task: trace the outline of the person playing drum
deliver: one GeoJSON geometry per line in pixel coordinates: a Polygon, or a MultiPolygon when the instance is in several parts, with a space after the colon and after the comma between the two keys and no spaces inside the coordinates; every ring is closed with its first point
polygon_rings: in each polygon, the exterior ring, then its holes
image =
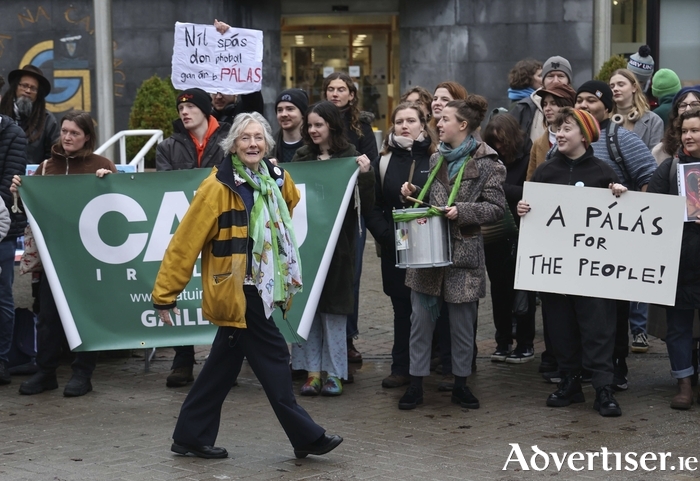
{"type": "MultiPolygon", "coordinates": [[[[502,185],[505,179],[506,171],[495,150],[471,135],[483,120],[488,108],[487,100],[477,95],[468,95],[466,99],[450,101],[443,110],[437,126],[440,142],[438,150],[430,159],[431,172],[427,185],[430,205],[443,207],[441,214],[447,217],[452,246],[451,265],[445,267],[409,268],[406,274],[406,284],[411,290],[410,386],[399,401],[399,409],[412,409],[423,402],[422,379],[430,374],[430,355],[433,332],[442,302],[447,303],[450,321],[452,354],[452,369],[456,378],[451,401],[465,408],[479,409],[479,402],[466,385],[466,379],[471,374],[474,345],[474,324],[477,318],[478,299],[485,297],[486,287],[483,241],[479,226],[500,220],[504,216],[505,197],[502,185]]],[[[403,196],[416,196],[417,187],[407,182],[400,188],[403,196]]]]}

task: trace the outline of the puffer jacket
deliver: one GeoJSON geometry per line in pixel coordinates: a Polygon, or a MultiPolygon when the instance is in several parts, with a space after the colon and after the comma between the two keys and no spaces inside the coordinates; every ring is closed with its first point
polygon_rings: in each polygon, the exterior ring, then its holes
{"type": "Polygon", "coordinates": [[[6,237],[8,241],[22,235],[27,222],[26,217],[23,213],[12,213],[13,198],[10,188],[14,175],[25,175],[27,162],[27,141],[23,130],[10,116],[0,115],[0,163],[2,174],[0,178],[0,195],[6,206],[10,212],[11,222],[9,231],[6,237]]]}
{"type": "MultiPolygon", "coordinates": [[[[353,287],[355,258],[356,251],[355,242],[358,235],[358,217],[353,196],[347,209],[343,223],[331,261],[317,310],[323,313],[343,315],[351,314],[354,310],[354,291],[353,287]]],[[[369,172],[358,174],[357,183],[359,189],[361,213],[366,216],[372,211],[374,203],[374,193],[375,173],[371,168],[369,172]]],[[[307,161],[315,161],[316,157],[311,151],[307,145],[297,150],[292,162],[307,161]]],[[[346,150],[332,155],[332,158],[358,157],[360,155],[351,144],[346,150]]]]}
{"type": "Polygon", "coordinates": [[[218,144],[227,136],[231,126],[226,123],[220,123],[219,127],[210,137],[202,155],[201,162],[198,166],[196,147],[189,133],[181,120],[177,119],[173,123],[174,130],[173,134],[158,145],[156,152],[156,171],[182,170],[196,168],[208,168],[217,167],[221,162],[226,154],[218,144]]]}
{"type": "MultiPolygon", "coordinates": [[[[191,204],[169,244],[160,267],[152,294],[153,304],[156,309],[171,309],[176,307],[176,299],[190,280],[196,260],[201,252],[203,300],[202,307],[204,317],[215,325],[246,328],[246,303],[243,287],[246,273],[251,262],[248,254],[249,240],[248,232],[250,213],[247,209],[240,192],[246,185],[235,185],[233,162],[223,162],[218,169],[214,168],[210,174],[199,186],[191,204]]],[[[291,214],[300,198],[299,192],[289,174],[266,161],[272,179],[282,179],[281,193],[291,214]]]]}
{"type": "Polygon", "coordinates": [[[38,164],[50,157],[51,153],[52,147],[59,139],[60,133],[60,129],[57,121],[54,115],[50,112],[46,111],[43,131],[40,137],[27,145],[27,164],[38,164]]]}
{"type": "MultiPolygon", "coordinates": [[[[485,296],[486,290],[485,259],[480,225],[499,221],[504,215],[506,203],[503,185],[506,175],[506,169],[498,159],[498,153],[482,141],[464,170],[461,184],[454,204],[458,210],[458,218],[448,222],[452,245],[452,265],[445,267],[407,269],[406,278],[406,285],[416,292],[442,297],[444,301],[451,303],[462,303],[475,301],[485,296]]],[[[444,161],[430,189],[430,204],[445,207],[456,178],[448,179],[447,163],[444,161]]],[[[435,167],[440,155],[436,153],[430,158],[431,169],[435,167]]]]}
{"type": "MultiPolygon", "coordinates": [[[[694,222],[685,222],[683,226],[679,269],[675,303],[675,309],[700,309],[700,226],[694,222]]],[[[659,166],[652,176],[647,187],[647,192],[674,195],[678,195],[678,182],[671,182],[671,167],[674,159],[670,156],[659,166]]],[[[700,162],[700,159],[685,155],[681,147],[678,154],[680,164],[700,162]]]]}

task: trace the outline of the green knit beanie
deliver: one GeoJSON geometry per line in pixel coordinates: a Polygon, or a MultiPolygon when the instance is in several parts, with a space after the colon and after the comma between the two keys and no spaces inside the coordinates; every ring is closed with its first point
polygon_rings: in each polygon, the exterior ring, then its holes
{"type": "Polygon", "coordinates": [[[674,95],[682,88],[680,80],[676,73],[672,70],[663,68],[658,70],[653,76],[652,85],[652,94],[657,98],[661,98],[668,95],[674,95]]]}

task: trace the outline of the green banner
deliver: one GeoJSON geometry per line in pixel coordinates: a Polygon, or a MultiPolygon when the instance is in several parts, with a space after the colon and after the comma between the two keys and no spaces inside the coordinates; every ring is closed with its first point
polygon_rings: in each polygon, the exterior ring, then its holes
{"type": "MultiPolygon", "coordinates": [[[[201,272],[198,260],[191,281],[178,299],[181,314],[175,318],[175,327],[162,326],[152,305],[151,292],[164,253],[198,186],[211,171],[198,168],[194,170],[154,173],[113,174],[101,179],[93,175],[39,176],[22,178],[21,195],[71,349],[79,351],[144,348],[211,343],[216,328],[201,316],[201,272]]],[[[352,158],[318,162],[304,162],[284,165],[301,192],[301,201],[292,214],[303,270],[303,292],[297,295],[285,321],[277,310],[273,317],[289,342],[306,338],[346,211],[356,178],[357,165],[352,158]]]]}

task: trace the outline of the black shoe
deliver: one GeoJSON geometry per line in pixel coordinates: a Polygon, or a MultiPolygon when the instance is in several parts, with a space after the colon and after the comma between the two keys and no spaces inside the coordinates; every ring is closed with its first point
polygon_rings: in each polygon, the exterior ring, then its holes
{"type": "Polygon", "coordinates": [[[55,373],[47,373],[39,371],[30,378],[22,383],[19,388],[20,394],[29,395],[39,394],[43,391],[57,389],[58,387],[57,379],[55,373]]]}
{"type": "Polygon", "coordinates": [[[509,354],[505,360],[506,363],[512,364],[516,364],[529,362],[534,359],[534,348],[530,347],[524,348],[520,348],[519,346],[509,354]]]}
{"type": "Polygon", "coordinates": [[[400,399],[398,404],[399,410],[408,410],[415,409],[417,405],[422,404],[423,402],[423,389],[413,386],[409,386],[407,390],[404,395],[400,399]]]}
{"type": "Polygon", "coordinates": [[[595,410],[599,412],[601,416],[608,417],[616,417],[621,415],[621,409],[613,394],[613,390],[612,386],[604,386],[604,387],[596,389],[596,399],[593,406],[595,410]]]}
{"type": "Polygon", "coordinates": [[[592,372],[586,369],[582,369],[580,375],[580,381],[583,383],[590,383],[592,380],[592,372]]]}
{"type": "Polygon", "coordinates": [[[7,363],[3,361],[0,361],[0,385],[6,385],[11,383],[11,375],[8,369],[7,363]]]}
{"type": "Polygon", "coordinates": [[[539,373],[544,373],[558,371],[558,364],[556,360],[545,357],[545,358],[541,360],[538,370],[539,373]]]}
{"type": "Polygon", "coordinates": [[[628,389],[628,382],[626,377],[628,373],[628,368],[626,362],[624,358],[613,359],[614,365],[614,371],[612,388],[616,391],[624,391],[628,389]]]}
{"type": "Polygon", "coordinates": [[[335,449],[338,445],[342,443],[343,438],[337,435],[330,435],[324,434],[321,438],[299,449],[294,449],[295,456],[300,459],[305,457],[310,454],[313,455],[323,455],[335,449]]]}
{"type": "Polygon", "coordinates": [[[465,408],[474,409],[478,409],[480,406],[478,399],[471,393],[470,389],[466,386],[462,386],[460,387],[455,387],[452,392],[451,401],[456,404],[460,404],[461,407],[465,408]]]}
{"type": "Polygon", "coordinates": [[[550,407],[564,407],[569,405],[572,403],[580,403],[585,401],[584,395],[581,388],[580,376],[576,375],[565,375],[558,385],[558,389],[547,398],[546,405],[550,407]]]}
{"type": "Polygon", "coordinates": [[[194,381],[193,372],[193,366],[187,366],[183,367],[174,368],[171,373],[166,379],[166,387],[182,387],[194,381]]]}
{"type": "Polygon", "coordinates": [[[66,397],[77,397],[82,396],[93,390],[92,389],[90,378],[78,374],[74,374],[66,385],[64,389],[63,395],[66,397]]]}
{"type": "Polygon", "coordinates": [[[192,454],[198,457],[209,459],[224,458],[228,457],[227,449],[223,448],[211,446],[191,446],[174,442],[171,446],[171,451],[183,455],[192,454]]]}
{"type": "Polygon", "coordinates": [[[509,346],[498,346],[491,356],[491,362],[505,362],[507,357],[510,355],[511,351],[509,346]]]}
{"type": "Polygon", "coordinates": [[[548,383],[553,384],[557,384],[561,382],[563,377],[562,373],[560,371],[556,370],[551,372],[546,372],[542,374],[543,379],[548,383]]]}

